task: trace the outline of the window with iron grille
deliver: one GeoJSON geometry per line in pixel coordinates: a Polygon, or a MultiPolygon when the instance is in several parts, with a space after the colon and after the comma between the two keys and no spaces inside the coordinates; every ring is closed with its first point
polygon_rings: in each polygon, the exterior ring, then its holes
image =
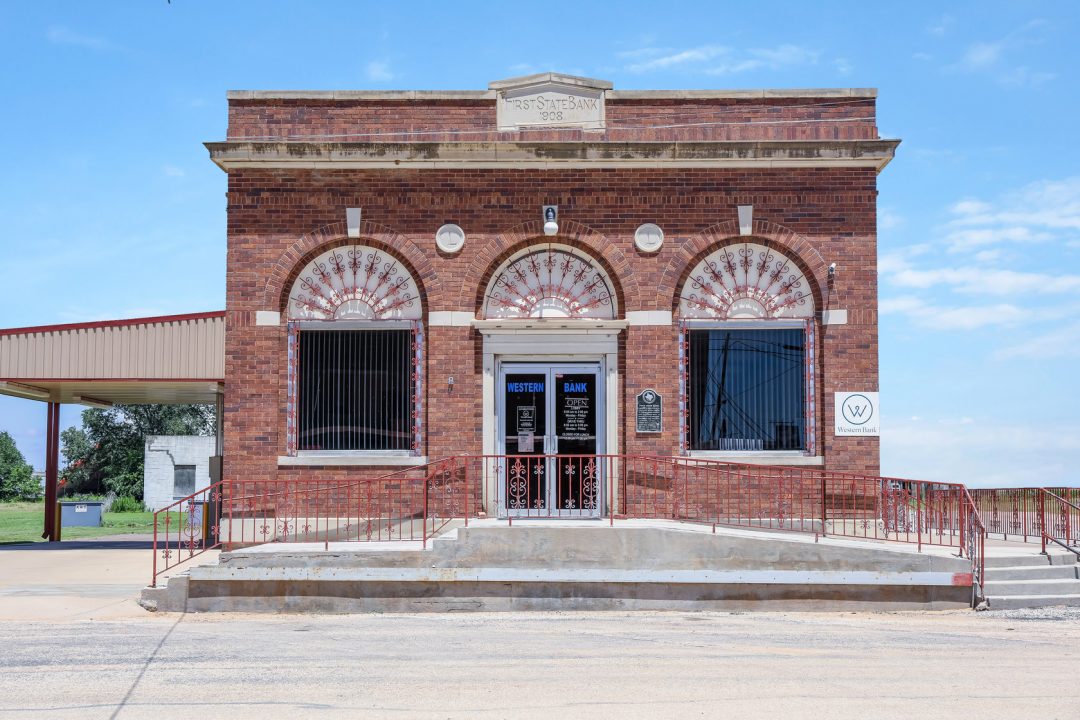
{"type": "Polygon", "coordinates": [[[686,330],[684,351],[687,415],[686,419],[687,447],[690,451],[805,451],[810,447],[807,405],[808,378],[813,376],[807,372],[807,333],[803,328],[745,329],[729,326],[686,330]]]}
{"type": "Polygon", "coordinates": [[[375,451],[382,452],[413,451],[416,434],[414,419],[416,384],[413,370],[417,339],[413,329],[383,328],[375,329],[302,330],[297,341],[296,413],[297,417],[296,447],[300,451],[375,451]]]}

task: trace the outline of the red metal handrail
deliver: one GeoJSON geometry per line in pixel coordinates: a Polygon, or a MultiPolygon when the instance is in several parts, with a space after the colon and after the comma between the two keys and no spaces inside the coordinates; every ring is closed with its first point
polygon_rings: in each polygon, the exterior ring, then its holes
{"type": "Polygon", "coordinates": [[[989,488],[971,489],[970,493],[984,520],[989,534],[1000,535],[1002,540],[1042,541],[1045,527],[1048,538],[1062,541],[1068,544],[1077,544],[1080,530],[1077,526],[1078,517],[1065,507],[1080,505],[1080,488],[1032,488],[989,488]],[[1051,495],[1050,506],[1058,511],[1046,514],[1047,492],[1051,495]]]}
{"type": "Polygon", "coordinates": [[[1046,555],[1047,541],[1053,542],[1080,556],[1080,509],[1080,505],[1074,503],[1046,488],[1040,488],[1040,510],[1042,515],[1041,530],[1042,553],[1046,555]],[[1047,512],[1048,503],[1051,507],[1051,512],[1047,512]]]}
{"type": "Polygon", "coordinates": [[[221,546],[217,507],[220,501],[223,482],[219,481],[154,512],[152,586],[156,586],[157,580],[161,574],[210,550],[221,546]],[[161,550],[162,567],[159,571],[159,546],[161,550]]]}
{"type": "MultiPolygon", "coordinates": [[[[971,560],[973,584],[981,589],[985,563],[986,498],[958,483],[940,483],[830,471],[822,468],[734,464],[715,459],[635,455],[457,455],[369,478],[346,481],[230,480],[207,487],[155,513],[153,582],[164,572],[209,550],[269,542],[305,542],[314,543],[413,540],[424,545],[452,521],[482,516],[485,508],[497,507],[511,524],[515,518],[605,517],[612,525],[617,518],[658,518],[725,526],[812,533],[862,539],[955,547],[971,560]],[[192,530],[195,506],[221,509],[205,516],[218,518],[200,535],[192,530]]],[[[1066,542],[1080,526],[1080,516],[1069,510],[1063,516],[1066,542]]],[[[1049,527],[1044,503],[1028,527],[1049,527]]],[[[1067,508],[1077,504],[1048,490],[1037,490],[1067,508]]]]}

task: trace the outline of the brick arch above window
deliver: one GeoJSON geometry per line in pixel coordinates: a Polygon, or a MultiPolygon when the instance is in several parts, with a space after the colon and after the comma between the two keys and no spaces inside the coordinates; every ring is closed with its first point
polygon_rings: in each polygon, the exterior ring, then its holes
{"type": "Polygon", "coordinates": [[[749,240],[723,246],[704,257],[689,273],[680,292],[679,317],[683,319],[746,319],[807,318],[815,315],[815,304],[809,281],[796,263],[780,251],[749,240]]]}
{"type": "Polygon", "coordinates": [[[657,289],[657,298],[670,297],[672,310],[681,310],[683,294],[691,283],[691,275],[708,258],[724,248],[745,245],[755,245],[780,257],[785,257],[799,274],[806,280],[805,287],[809,297],[811,315],[822,306],[821,288],[826,286],[827,264],[819,252],[807,238],[783,226],[766,221],[754,220],[751,236],[741,236],[737,222],[733,220],[714,225],[688,238],[675,252],[663,273],[657,289]]]}
{"type": "Polygon", "coordinates": [[[403,263],[393,256],[375,247],[357,244],[331,248],[308,262],[296,277],[289,293],[287,316],[289,320],[419,320],[422,316],[421,301],[416,281],[403,263]]]}
{"type": "Polygon", "coordinates": [[[566,245],[550,242],[543,242],[527,246],[506,259],[489,280],[481,313],[483,319],[539,318],[614,319],[618,317],[618,305],[612,282],[605,269],[587,254],[566,245]]]}
{"type": "Polygon", "coordinates": [[[634,309],[638,307],[634,274],[630,261],[616,245],[604,235],[583,224],[568,220],[559,220],[560,230],[559,235],[548,237],[543,234],[543,223],[538,220],[520,224],[496,236],[482,246],[473,257],[466,271],[459,298],[459,307],[469,307],[479,314],[483,312],[487,289],[496,271],[513,256],[531,245],[559,244],[567,246],[588,256],[607,274],[619,309],[634,309]]]}
{"type": "Polygon", "coordinates": [[[270,272],[264,291],[264,307],[273,308],[284,313],[290,310],[291,302],[291,291],[297,278],[315,257],[326,254],[330,249],[341,248],[347,250],[354,246],[371,247],[390,257],[397,259],[410,275],[422,305],[427,299],[427,287],[438,287],[438,276],[429,259],[413,242],[390,227],[364,220],[360,226],[360,238],[347,238],[347,228],[345,223],[333,223],[306,234],[300,238],[280,256],[270,272]]]}

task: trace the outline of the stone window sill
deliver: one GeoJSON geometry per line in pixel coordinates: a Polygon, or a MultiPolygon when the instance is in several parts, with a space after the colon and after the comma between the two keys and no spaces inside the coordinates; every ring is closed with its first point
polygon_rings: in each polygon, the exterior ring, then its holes
{"type": "Polygon", "coordinates": [[[711,460],[739,464],[783,466],[824,466],[824,456],[809,456],[805,455],[779,452],[736,453],[726,452],[713,452],[697,451],[681,457],[692,459],[711,460]]]}
{"type": "Polygon", "coordinates": [[[351,466],[384,467],[397,466],[406,467],[423,465],[428,463],[428,458],[424,456],[384,455],[361,455],[314,455],[278,456],[277,463],[279,467],[298,466],[302,467],[323,466],[351,466]]]}

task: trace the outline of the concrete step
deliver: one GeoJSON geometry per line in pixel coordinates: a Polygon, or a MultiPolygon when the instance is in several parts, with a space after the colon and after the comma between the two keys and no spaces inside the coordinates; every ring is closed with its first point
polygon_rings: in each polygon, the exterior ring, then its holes
{"type": "Polygon", "coordinates": [[[994,598],[1000,596],[1016,596],[1059,595],[1080,594],[1080,580],[1074,579],[1050,579],[995,581],[989,579],[984,585],[984,592],[987,597],[994,598]]]}
{"type": "Polygon", "coordinates": [[[423,549],[418,543],[389,545],[380,550],[355,543],[269,545],[220,555],[219,563],[193,567],[186,576],[173,578],[166,589],[144,591],[145,606],[161,610],[269,612],[438,612],[472,610],[854,610],[946,609],[970,606],[972,593],[970,567],[966,559],[915,552],[907,546],[875,546],[799,535],[721,531],[669,521],[634,521],[612,527],[597,523],[476,524],[454,530],[423,549]]]}
{"type": "Polygon", "coordinates": [[[1018,580],[1063,579],[1063,580],[1080,578],[1080,565],[1071,565],[1019,566],[986,568],[986,581],[991,582],[1018,580]]]}
{"type": "Polygon", "coordinates": [[[1080,607],[1080,594],[1069,594],[1065,595],[1019,595],[990,597],[988,606],[993,610],[1002,610],[1062,606],[1080,607]]]}
{"type": "Polygon", "coordinates": [[[993,568],[1029,566],[1068,565],[1075,565],[1077,561],[1076,554],[1051,552],[1047,556],[1036,552],[1023,555],[994,555],[988,554],[985,558],[985,565],[988,571],[993,568]]]}

